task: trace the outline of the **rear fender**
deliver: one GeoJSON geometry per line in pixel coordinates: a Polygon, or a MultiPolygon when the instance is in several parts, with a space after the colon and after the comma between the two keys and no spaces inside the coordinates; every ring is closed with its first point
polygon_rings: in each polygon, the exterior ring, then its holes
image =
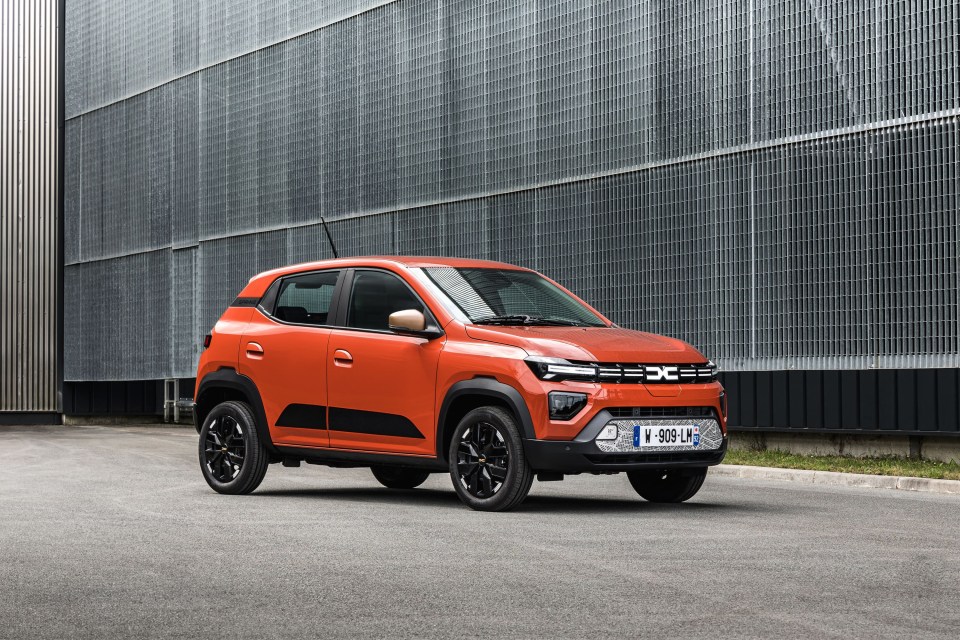
{"type": "Polygon", "coordinates": [[[260,440],[271,453],[275,454],[279,453],[273,443],[270,435],[264,408],[260,394],[254,382],[250,378],[237,373],[233,368],[223,368],[205,375],[199,384],[196,399],[196,429],[200,430],[204,421],[209,413],[225,394],[229,397],[242,396],[243,400],[251,406],[256,422],[255,426],[260,440]]]}

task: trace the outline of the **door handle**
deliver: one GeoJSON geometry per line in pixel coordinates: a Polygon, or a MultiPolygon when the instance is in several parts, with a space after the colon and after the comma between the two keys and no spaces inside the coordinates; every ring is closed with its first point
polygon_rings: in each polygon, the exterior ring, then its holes
{"type": "Polygon", "coordinates": [[[262,358],[264,354],[264,350],[262,346],[258,343],[254,342],[249,342],[246,346],[246,353],[248,357],[254,359],[258,359],[262,358]]]}
{"type": "Polygon", "coordinates": [[[351,354],[347,351],[342,349],[337,349],[334,353],[334,363],[339,366],[351,366],[353,362],[353,358],[351,354]]]}

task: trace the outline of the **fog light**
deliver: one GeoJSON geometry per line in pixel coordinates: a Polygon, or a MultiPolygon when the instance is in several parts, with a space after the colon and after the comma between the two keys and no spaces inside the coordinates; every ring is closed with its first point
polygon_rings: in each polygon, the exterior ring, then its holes
{"type": "Polygon", "coordinates": [[[550,418],[554,420],[569,420],[582,410],[587,402],[587,395],[582,393],[560,392],[549,392],[549,408],[550,418]]]}
{"type": "Polygon", "coordinates": [[[613,424],[606,424],[600,433],[596,438],[596,440],[616,440],[618,436],[618,429],[617,425],[613,424]]]}

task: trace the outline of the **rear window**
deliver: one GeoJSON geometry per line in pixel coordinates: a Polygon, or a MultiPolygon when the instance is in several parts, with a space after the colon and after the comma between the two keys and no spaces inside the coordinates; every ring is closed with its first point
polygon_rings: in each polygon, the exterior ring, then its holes
{"type": "Polygon", "coordinates": [[[328,316],[339,273],[338,271],[307,274],[286,278],[282,281],[273,315],[280,320],[293,323],[319,325],[328,325],[328,316]]]}

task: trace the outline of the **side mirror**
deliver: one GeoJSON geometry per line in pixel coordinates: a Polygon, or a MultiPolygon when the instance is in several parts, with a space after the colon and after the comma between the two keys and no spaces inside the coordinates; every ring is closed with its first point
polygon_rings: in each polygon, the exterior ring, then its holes
{"type": "Polygon", "coordinates": [[[388,318],[388,325],[389,329],[398,333],[418,336],[430,339],[438,337],[443,334],[438,330],[434,329],[427,329],[426,324],[426,318],[422,312],[414,309],[407,309],[391,313],[388,318]]]}
{"type": "Polygon", "coordinates": [[[426,325],[425,317],[422,312],[412,309],[408,309],[394,312],[390,314],[388,320],[388,325],[391,330],[401,331],[405,330],[418,332],[424,330],[426,325]]]}

